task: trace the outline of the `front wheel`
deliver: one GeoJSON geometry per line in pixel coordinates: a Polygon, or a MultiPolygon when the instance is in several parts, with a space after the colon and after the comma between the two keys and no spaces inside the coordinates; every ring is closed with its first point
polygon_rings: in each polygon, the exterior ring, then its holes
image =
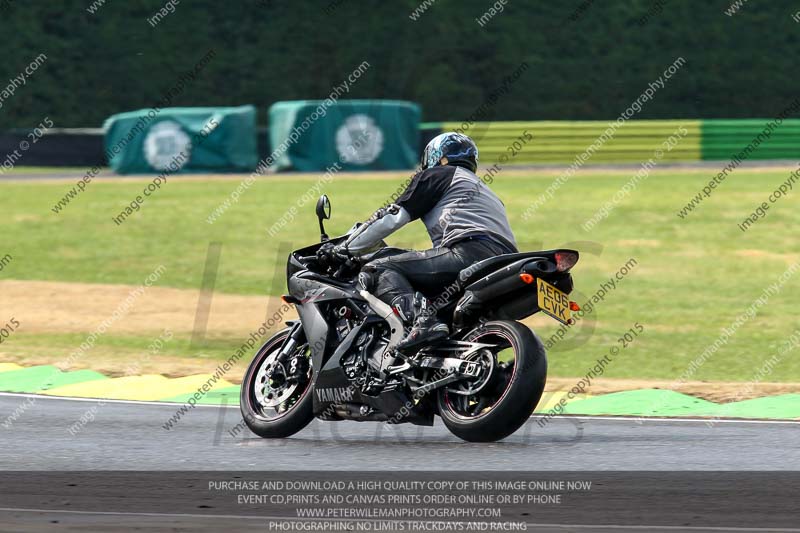
{"type": "Polygon", "coordinates": [[[240,409],[245,422],[254,433],[265,438],[282,438],[290,436],[306,427],[313,419],[312,368],[308,343],[295,344],[291,351],[283,357],[279,357],[283,344],[290,336],[291,328],[287,328],[275,334],[261,347],[247,369],[242,383],[240,399],[240,409]]]}
{"type": "Polygon", "coordinates": [[[516,321],[493,321],[485,324],[468,334],[463,340],[489,345],[467,358],[480,364],[486,373],[472,381],[465,380],[439,390],[437,398],[439,413],[446,427],[454,434],[464,440],[474,442],[491,442],[505,438],[521,427],[531,416],[543,393],[546,380],[547,364],[545,352],[542,342],[529,328],[516,321]]]}

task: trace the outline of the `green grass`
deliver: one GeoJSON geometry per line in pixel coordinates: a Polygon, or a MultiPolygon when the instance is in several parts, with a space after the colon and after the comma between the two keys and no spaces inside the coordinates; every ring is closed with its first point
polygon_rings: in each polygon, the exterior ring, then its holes
{"type": "MultiPolygon", "coordinates": [[[[791,264],[800,259],[795,230],[800,224],[800,214],[793,194],[772,205],[766,217],[744,234],[736,226],[788,176],[788,171],[750,172],[738,170],[683,221],[675,213],[702,187],[714,171],[656,171],[589,233],[580,226],[632,176],[632,170],[574,176],[527,222],[520,215],[551,182],[557,173],[523,176],[498,175],[493,187],[506,203],[521,249],[551,248],[570,244],[584,252],[574,272],[577,292],[589,297],[631,257],[639,264],[569,337],[549,352],[552,375],[584,375],[636,321],[646,330],[606,368],[605,377],[675,378],[791,264]]],[[[173,178],[121,227],[111,221],[144,187],[143,181],[94,182],[58,216],[49,209],[74,184],[70,181],[55,183],[0,183],[4,211],[0,221],[0,254],[13,256],[0,278],[138,284],[160,264],[167,268],[158,285],[194,289],[200,286],[209,242],[223,243],[216,291],[231,293],[254,294],[283,292],[285,252],[318,240],[313,200],[300,207],[294,220],[273,239],[266,232],[317,180],[293,175],[259,180],[212,226],[205,219],[236,187],[240,179],[199,181],[173,178]]],[[[799,273],[698,370],[691,379],[749,381],[761,365],[797,329],[799,273]]],[[[332,198],[333,216],[327,228],[331,235],[340,234],[356,220],[363,220],[397,188],[403,178],[391,179],[337,178],[323,188],[332,198]]],[[[392,244],[422,248],[430,245],[421,223],[414,223],[389,239],[392,244]]],[[[788,353],[765,381],[799,381],[800,361],[788,353]]],[[[537,330],[544,339],[553,334],[558,325],[552,321],[537,330]]],[[[51,342],[71,343],[70,336],[55,336],[51,342]]],[[[137,341],[121,340],[122,345],[138,347],[137,341]]],[[[222,357],[225,345],[210,351],[222,357]]],[[[242,340],[231,338],[229,348],[242,340]]]]}

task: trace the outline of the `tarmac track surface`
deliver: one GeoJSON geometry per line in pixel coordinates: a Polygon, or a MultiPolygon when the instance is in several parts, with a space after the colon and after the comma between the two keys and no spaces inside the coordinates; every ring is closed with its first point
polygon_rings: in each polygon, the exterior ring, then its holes
{"type": "Polygon", "coordinates": [[[29,395],[0,394],[0,423],[25,402],[34,402],[8,428],[1,426],[0,470],[290,470],[464,470],[547,471],[648,470],[679,471],[707,470],[800,471],[800,422],[612,418],[592,417],[562,417],[551,420],[541,428],[536,417],[505,441],[488,444],[466,443],[451,435],[438,418],[434,427],[372,423],[314,421],[310,426],[290,439],[271,440],[258,438],[247,430],[233,429],[242,422],[238,408],[198,406],[183,416],[169,431],[163,427],[179,406],[172,404],[63,399],[29,395]],[[82,418],[95,417],[72,434],[68,429],[82,418]]]}
{"type": "MultiPolygon", "coordinates": [[[[541,427],[536,417],[506,441],[489,444],[466,444],[450,434],[438,419],[435,427],[399,426],[356,422],[314,423],[291,439],[267,440],[233,429],[241,420],[237,407],[196,407],[168,431],[163,426],[179,406],[168,404],[62,399],[30,395],[0,394],[0,423],[25,402],[29,405],[13,423],[0,428],[0,531],[40,531],[44,530],[107,531],[139,527],[148,531],[188,531],[249,530],[272,531],[266,522],[282,517],[298,521],[283,505],[243,509],[226,501],[198,507],[197,487],[205,487],[207,480],[254,474],[256,479],[278,476],[342,479],[358,475],[383,479],[412,479],[414,475],[436,479],[484,479],[531,475],[536,479],[593,479],[592,499],[583,498],[533,514],[523,505],[510,506],[503,517],[515,516],[531,529],[546,531],[800,531],[796,499],[800,491],[800,428],[799,422],[670,420],[588,417],[560,417],[541,427]],[[170,487],[184,499],[158,496],[153,486],[170,487]],[[107,500],[117,490],[124,490],[124,500],[107,500]],[[73,425],[88,413],[94,418],[82,426],[73,425]],[[81,492],[65,497],[65,489],[78,485],[81,492]]],[[[399,524],[397,531],[414,530],[399,524]]]]}

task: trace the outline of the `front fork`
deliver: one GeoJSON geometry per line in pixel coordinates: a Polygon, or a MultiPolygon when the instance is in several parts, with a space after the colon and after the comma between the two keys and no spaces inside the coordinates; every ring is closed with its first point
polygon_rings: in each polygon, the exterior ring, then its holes
{"type": "Polygon", "coordinates": [[[290,358],[296,351],[298,347],[305,343],[305,334],[301,321],[287,321],[287,325],[291,328],[289,334],[284,341],[276,358],[278,362],[288,369],[287,375],[291,378],[297,378],[304,370],[299,368],[297,358],[290,358]]]}

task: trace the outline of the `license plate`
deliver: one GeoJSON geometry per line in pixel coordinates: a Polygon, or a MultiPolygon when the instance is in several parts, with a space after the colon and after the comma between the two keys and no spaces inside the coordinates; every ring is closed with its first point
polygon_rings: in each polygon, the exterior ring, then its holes
{"type": "Polygon", "coordinates": [[[568,325],[571,318],[569,300],[567,294],[539,278],[537,278],[537,295],[539,308],[544,312],[559,321],[568,325]]]}

